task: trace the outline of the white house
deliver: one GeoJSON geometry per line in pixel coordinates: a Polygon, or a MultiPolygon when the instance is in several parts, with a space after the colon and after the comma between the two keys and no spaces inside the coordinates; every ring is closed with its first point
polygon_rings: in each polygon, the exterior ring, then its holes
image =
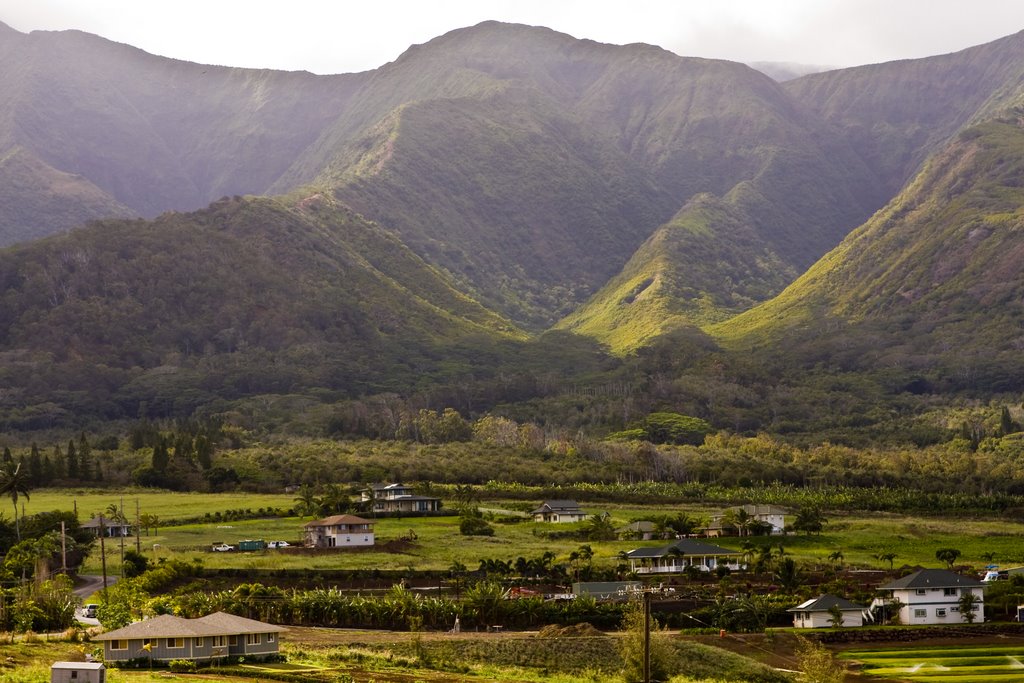
{"type": "Polygon", "coordinates": [[[99,662],[80,662],[58,661],[51,666],[51,683],[106,683],[106,669],[104,664],[99,662]]]}
{"type": "Polygon", "coordinates": [[[632,572],[639,574],[674,573],[683,573],[689,566],[703,571],[711,571],[720,566],[725,566],[734,571],[744,568],[740,563],[742,553],[692,539],[681,539],[671,544],[663,546],[637,548],[629,552],[625,555],[630,562],[632,572]]]}
{"type": "Polygon", "coordinates": [[[960,610],[959,601],[964,594],[969,592],[974,594],[976,600],[973,610],[975,623],[984,622],[984,599],[983,584],[978,580],[941,569],[923,569],[879,587],[883,595],[872,602],[872,609],[898,600],[902,606],[898,612],[900,621],[904,625],[927,624],[958,624],[966,622],[960,610]]]}
{"type": "Polygon", "coordinates": [[[81,524],[81,528],[89,531],[99,538],[102,529],[103,535],[109,538],[114,537],[128,537],[133,535],[132,525],[127,522],[116,521],[105,517],[101,515],[94,517],[86,522],[81,524]]]}
{"type": "Polygon", "coordinates": [[[582,511],[577,502],[573,500],[550,500],[542,503],[541,506],[531,512],[535,521],[539,522],[562,523],[568,523],[582,521],[586,519],[588,515],[582,511]]]}
{"type": "Polygon", "coordinates": [[[334,515],[326,518],[309,522],[304,526],[306,545],[319,548],[370,546],[374,545],[373,522],[353,515],[334,515]]]}
{"type": "Polygon", "coordinates": [[[734,508],[712,516],[706,531],[708,537],[713,537],[733,535],[746,535],[733,522],[739,515],[750,521],[757,522],[764,525],[770,535],[780,535],[785,533],[785,516],[788,512],[784,509],[773,505],[760,505],[748,504],[734,508]]]}
{"type": "Polygon", "coordinates": [[[865,607],[852,603],[844,598],[829,594],[825,594],[809,600],[787,611],[793,614],[793,625],[797,628],[810,628],[833,627],[834,609],[837,605],[841,615],[840,627],[852,627],[863,626],[865,607]]]}

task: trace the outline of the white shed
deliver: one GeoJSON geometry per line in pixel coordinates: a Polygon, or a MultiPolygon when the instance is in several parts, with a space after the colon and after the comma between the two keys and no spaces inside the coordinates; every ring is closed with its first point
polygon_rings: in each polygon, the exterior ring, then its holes
{"type": "Polygon", "coordinates": [[[54,663],[51,667],[51,683],[106,683],[106,670],[104,664],[100,662],[72,662],[65,661],[54,663]]]}
{"type": "Polygon", "coordinates": [[[799,628],[817,628],[837,626],[848,627],[863,626],[865,608],[840,597],[829,594],[825,594],[812,599],[786,611],[793,613],[794,627],[799,628]],[[837,607],[841,615],[841,623],[834,624],[834,612],[837,607]]]}

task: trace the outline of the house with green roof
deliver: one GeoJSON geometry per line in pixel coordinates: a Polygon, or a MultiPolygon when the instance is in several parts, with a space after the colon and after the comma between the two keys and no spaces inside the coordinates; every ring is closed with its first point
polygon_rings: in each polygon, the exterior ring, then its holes
{"type": "Polygon", "coordinates": [[[626,556],[630,563],[632,572],[639,574],[680,573],[692,568],[707,572],[724,566],[734,571],[744,568],[740,561],[743,553],[693,539],[681,539],[667,545],[638,548],[628,552],[626,556]]]}

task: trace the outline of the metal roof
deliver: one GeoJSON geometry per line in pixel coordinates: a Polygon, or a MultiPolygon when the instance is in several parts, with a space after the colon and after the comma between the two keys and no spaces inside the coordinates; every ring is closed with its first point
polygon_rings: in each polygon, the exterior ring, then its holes
{"type": "Polygon", "coordinates": [[[740,552],[692,539],[681,539],[673,543],[665,546],[645,547],[632,550],[627,555],[630,559],[653,558],[658,558],[672,555],[674,548],[684,556],[713,556],[740,555],[740,552]]]}
{"type": "Polygon", "coordinates": [[[93,637],[93,641],[124,640],[151,638],[201,637],[255,633],[275,633],[288,630],[287,628],[221,612],[217,612],[197,619],[188,619],[172,615],[162,615],[131,624],[122,628],[93,637]]]}
{"type": "Polygon", "coordinates": [[[793,608],[786,610],[789,612],[813,612],[828,611],[838,604],[840,610],[864,610],[865,608],[850,601],[844,598],[829,594],[824,594],[818,597],[810,599],[793,608]]]}
{"type": "Polygon", "coordinates": [[[905,589],[937,588],[970,587],[982,587],[983,583],[973,578],[960,575],[953,572],[941,569],[923,569],[878,587],[882,590],[905,589]]]}

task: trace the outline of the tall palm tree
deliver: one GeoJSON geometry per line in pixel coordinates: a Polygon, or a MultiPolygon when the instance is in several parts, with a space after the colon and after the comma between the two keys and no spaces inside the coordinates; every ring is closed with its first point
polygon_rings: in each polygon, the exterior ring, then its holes
{"type": "Polygon", "coordinates": [[[18,513],[18,498],[23,495],[25,499],[29,500],[29,483],[27,473],[21,469],[21,463],[0,468],[0,495],[10,496],[14,509],[14,517],[16,529],[16,538],[20,543],[20,527],[18,513]]]}

